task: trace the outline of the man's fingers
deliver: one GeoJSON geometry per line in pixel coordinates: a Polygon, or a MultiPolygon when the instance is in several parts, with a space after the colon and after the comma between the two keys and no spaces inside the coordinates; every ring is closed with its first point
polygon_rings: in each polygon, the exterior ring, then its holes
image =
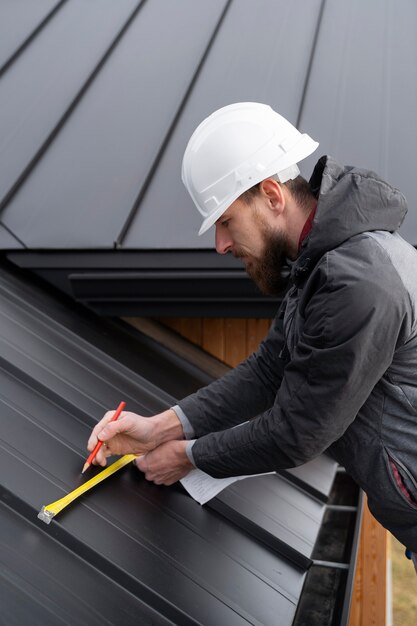
{"type": "Polygon", "coordinates": [[[150,467],[147,458],[146,460],[147,455],[145,454],[138,457],[135,461],[135,463],[139,470],[144,474],[146,479],[149,481],[154,481],[155,477],[155,476],[150,467]]]}
{"type": "Polygon", "coordinates": [[[114,411],[108,411],[101,421],[95,426],[88,441],[87,448],[88,450],[92,451],[99,440],[104,441],[109,439],[122,432],[126,432],[130,426],[130,422],[122,412],[118,420],[112,422],[111,420],[114,414],[114,411]]]}
{"type": "Polygon", "coordinates": [[[144,454],[142,455],[136,459],[135,458],[135,463],[139,470],[143,472],[144,474],[147,470],[147,467],[146,454],[144,454]]]}
{"type": "Polygon", "coordinates": [[[104,467],[107,463],[107,457],[111,456],[111,452],[105,444],[103,444],[97,454],[93,463],[104,467]]]}
{"type": "Polygon", "coordinates": [[[164,485],[168,486],[178,481],[175,470],[170,467],[161,467],[159,463],[155,463],[154,455],[151,451],[150,453],[143,455],[135,460],[136,465],[140,471],[144,473],[146,480],[153,482],[158,485],[164,485]],[[146,459],[149,455],[150,459],[146,459]]]}
{"type": "Polygon", "coordinates": [[[104,426],[97,434],[98,440],[105,442],[121,432],[123,429],[123,423],[121,428],[120,422],[113,422],[104,426]]]}
{"type": "MultiPolygon", "coordinates": [[[[115,411],[107,411],[103,417],[95,426],[92,431],[88,440],[87,447],[91,452],[93,450],[98,441],[98,434],[104,427],[113,417],[115,411]]],[[[123,414],[122,411],[120,418],[123,414]]]]}

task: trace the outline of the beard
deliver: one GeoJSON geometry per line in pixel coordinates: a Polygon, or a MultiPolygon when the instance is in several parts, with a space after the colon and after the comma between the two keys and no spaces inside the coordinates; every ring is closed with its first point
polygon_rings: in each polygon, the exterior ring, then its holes
{"type": "Polygon", "coordinates": [[[274,296],[282,295],[288,285],[288,273],[283,270],[287,268],[287,261],[288,239],[284,233],[273,231],[267,224],[262,224],[264,246],[262,254],[258,259],[249,259],[246,265],[246,272],[255,283],[260,291],[264,294],[274,296]]]}

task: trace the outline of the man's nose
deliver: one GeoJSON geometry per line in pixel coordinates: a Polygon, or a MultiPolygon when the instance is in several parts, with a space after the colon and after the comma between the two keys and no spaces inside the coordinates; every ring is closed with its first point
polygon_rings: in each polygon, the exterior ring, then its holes
{"type": "Polygon", "coordinates": [[[216,249],[217,253],[221,254],[225,254],[231,250],[232,246],[232,240],[230,235],[224,227],[216,225],[215,242],[216,249]]]}

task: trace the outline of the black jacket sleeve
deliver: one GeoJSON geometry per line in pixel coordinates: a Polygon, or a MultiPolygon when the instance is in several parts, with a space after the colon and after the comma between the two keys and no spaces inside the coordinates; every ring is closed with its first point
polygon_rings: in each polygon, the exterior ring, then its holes
{"type": "MultiPolygon", "coordinates": [[[[322,259],[310,278],[300,302],[298,314],[303,318],[303,330],[284,373],[282,382],[270,407],[255,419],[237,428],[206,435],[196,441],[193,447],[193,454],[197,467],[216,477],[265,472],[299,465],[317,456],[343,435],[390,364],[396,347],[403,339],[409,305],[406,293],[392,265],[385,261],[373,263],[365,252],[363,264],[357,250],[354,257],[347,247],[327,253],[322,259]]],[[[246,385],[252,390],[249,378],[246,385]]],[[[219,415],[223,409],[219,404],[219,415]]]]}

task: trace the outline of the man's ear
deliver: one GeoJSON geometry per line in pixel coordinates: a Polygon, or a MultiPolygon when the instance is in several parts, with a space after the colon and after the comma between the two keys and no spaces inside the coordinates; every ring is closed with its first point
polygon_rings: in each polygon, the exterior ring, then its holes
{"type": "Polygon", "coordinates": [[[260,183],[260,189],[261,193],[267,201],[270,209],[278,214],[282,213],[285,207],[285,203],[286,199],[282,186],[276,180],[271,178],[267,178],[260,183]]]}

